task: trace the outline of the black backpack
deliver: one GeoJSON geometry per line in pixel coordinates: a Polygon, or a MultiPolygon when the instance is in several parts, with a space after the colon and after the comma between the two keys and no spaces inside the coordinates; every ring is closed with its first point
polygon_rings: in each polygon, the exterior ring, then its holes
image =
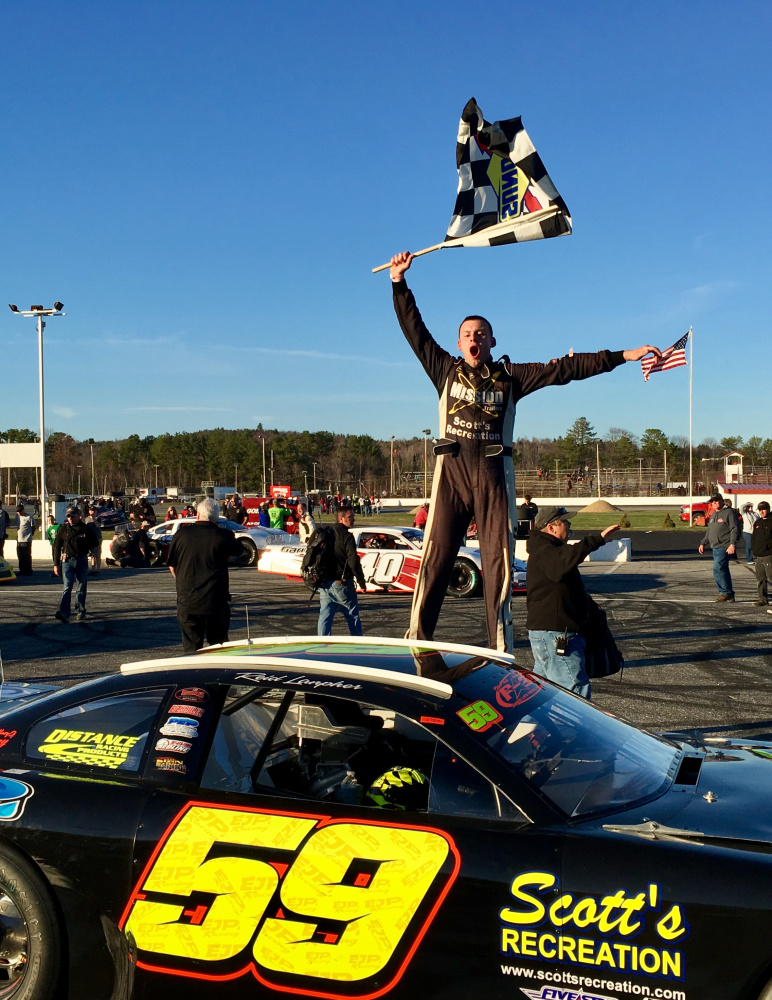
{"type": "Polygon", "coordinates": [[[326,580],[334,578],[333,565],[335,538],[335,533],[331,527],[325,526],[315,530],[308,541],[306,551],[302,561],[301,568],[304,581],[314,591],[326,580]]]}

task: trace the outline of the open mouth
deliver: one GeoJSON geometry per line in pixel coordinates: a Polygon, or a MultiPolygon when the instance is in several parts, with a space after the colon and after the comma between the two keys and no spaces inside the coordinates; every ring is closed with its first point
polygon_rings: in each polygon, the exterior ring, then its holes
{"type": "Polygon", "coordinates": [[[469,352],[472,358],[477,358],[480,353],[480,348],[475,342],[469,347],[469,352]]]}

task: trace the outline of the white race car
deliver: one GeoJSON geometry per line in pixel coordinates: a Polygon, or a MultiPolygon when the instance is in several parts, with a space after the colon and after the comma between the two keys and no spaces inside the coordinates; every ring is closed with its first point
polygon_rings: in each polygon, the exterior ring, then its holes
{"type": "MultiPolygon", "coordinates": [[[[422,558],[423,530],[411,527],[366,525],[351,528],[356,544],[367,586],[367,592],[386,591],[413,592],[422,558]]],[[[448,594],[458,597],[473,597],[480,591],[482,580],[480,549],[461,547],[449,581],[448,594]]],[[[301,565],[306,545],[272,546],[261,555],[257,570],[262,572],[280,574],[290,578],[302,579],[301,565]]],[[[526,564],[515,558],[513,568],[513,592],[525,590],[526,564]]]]}
{"type": "MultiPolygon", "coordinates": [[[[297,537],[281,530],[256,526],[243,526],[221,516],[218,520],[218,526],[231,529],[242,543],[243,555],[232,560],[236,565],[251,566],[257,564],[260,553],[273,546],[290,548],[299,546],[297,537]]],[[[182,528],[195,523],[195,518],[180,518],[155,525],[147,530],[151,545],[151,565],[155,566],[165,563],[173,535],[182,528]]]]}

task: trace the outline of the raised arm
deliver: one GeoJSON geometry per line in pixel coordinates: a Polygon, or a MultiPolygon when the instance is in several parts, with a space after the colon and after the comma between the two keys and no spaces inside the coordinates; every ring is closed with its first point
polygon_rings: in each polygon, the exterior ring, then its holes
{"type": "Polygon", "coordinates": [[[401,328],[408,342],[437,390],[441,392],[449,370],[453,364],[452,356],[437,344],[424,323],[412,293],[405,282],[404,275],[411,265],[413,258],[407,251],[393,255],[390,268],[392,284],[394,308],[401,328]]]}

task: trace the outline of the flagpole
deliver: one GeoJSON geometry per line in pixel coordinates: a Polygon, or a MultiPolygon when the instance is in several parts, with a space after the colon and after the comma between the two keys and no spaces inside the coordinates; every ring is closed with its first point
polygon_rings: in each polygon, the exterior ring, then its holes
{"type": "Polygon", "coordinates": [[[692,420],[693,398],[693,328],[690,326],[689,337],[690,346],[689,399],[689,457],[690,457],[689,470],[690,517],[689,520],[690,526],[693,526],[693,425],[692,420]]]}
{"type": "MultiPolygon", "coordinates": [[[[475,236],[486,238],[515,231],[516,227],[545,219],[562,213],[562,209],[557,205],[551,205],[546,208],[530,213],[515,220],[502,222],[485,228],[478,233],[443,241],[435,245],[413,253],[413,258],[444,248],[450,248],[463,246],[475,236]]],[[[390,268],[391,264],[387,263],[372,269],[373,274],[390,268]]]]}

